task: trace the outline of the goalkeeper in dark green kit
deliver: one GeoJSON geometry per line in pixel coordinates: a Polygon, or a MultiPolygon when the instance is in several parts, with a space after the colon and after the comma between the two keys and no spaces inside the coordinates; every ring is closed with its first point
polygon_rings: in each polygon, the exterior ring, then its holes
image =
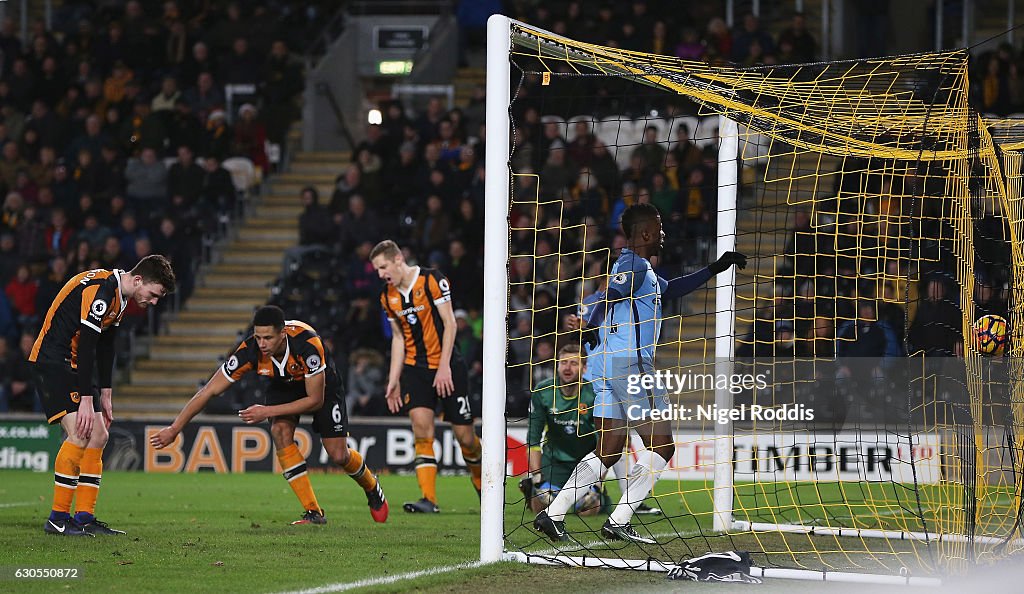
{"type": "MultiPolygon", "coordinates": [[[[585,370],[586,360],[577,344],[568,344],[559,349],[555,377],[540,384],[534,389],[531,399],[527,443],[529,450],[529,475],[521,481],[520,487],[534,512],[544,509],[569,477],[578,462],[596,447],[597,436],[592,417],[595,394],[589,382],[581,382],[581,377],[585,370]]],[[[603,509],[607,511],[611,504],[610,498],[595,486],[575,507],[578,515],[594,515],[603,509]]]]}

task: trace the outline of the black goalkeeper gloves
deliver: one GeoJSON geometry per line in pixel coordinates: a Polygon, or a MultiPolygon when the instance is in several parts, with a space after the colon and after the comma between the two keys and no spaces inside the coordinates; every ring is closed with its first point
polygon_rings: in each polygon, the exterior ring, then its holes
{"type": "Polygon", "coordinates": [[[596,349],[599,344],[599,337],[597,327],[592,327],[590,328],[584,328],[581,333],[581,340],[582,344],[589,346],[590,351],[596,349]]]}
{"type": "Polygon", "coordinates": [[[533,484],[529,476],[524,478],[519,481],[518,487],[524,496],[528,506],[529,502],[533,495],[533,484]]]}
{"type": "Polygon", "coordinates": [[[531,499],[536,493],[543,481],[542,475],[538,472],[529,475],[520,480],[518,487],[523,494],[528,506],[531,499]]]}
{"type": "Polygon", "coordinates": [[[744,269],[747,264],[747,256],[741,253],[733,251],[727,251],[718,260],[709,264],[708,269],[715,275],[725,271],[731,266],[735,265],[740,269],[744,269]]]}

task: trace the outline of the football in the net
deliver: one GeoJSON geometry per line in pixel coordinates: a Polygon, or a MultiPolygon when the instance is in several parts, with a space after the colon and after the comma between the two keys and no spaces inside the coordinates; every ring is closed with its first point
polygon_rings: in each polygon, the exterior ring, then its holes
{"type": "Polygon", "coordinates": [[[1007,330],[1007,321],[999,315],[990,314],[978,318],[974,325],[974,330],[977,348],[979,352],[985,355],[998,356],[1004,353],[1008,341],[1007,330]]]}

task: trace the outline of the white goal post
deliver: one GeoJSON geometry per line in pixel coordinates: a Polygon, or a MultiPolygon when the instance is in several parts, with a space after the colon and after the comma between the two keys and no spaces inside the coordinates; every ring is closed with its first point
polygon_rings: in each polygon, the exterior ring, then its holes
{"type": "MultiPolygon", "coordinates": [[[[509,105],[511,97],[509,51],[511,44],[511,18],[495,14],[489,19],[487,33],[486,128],[489,141],[486,146],[484,287],[482,463],[480,558],[483,563],[501,560],[504,551],[503,530],[506,434],[505,411],[506,394],[505,373],[508,302],[508,251],[509,213],[511,128],[509,105]]],[[[718,201],[718,227],[717,256],[735,249],[738,137],[736,123],[723,117],[720,122],[718,201]]],[[[732,422],[716,424],[714,518],[714,530],[725,532],[732,527],[733,478],[730,464],[720,463],[733,457],[732,425],[732,422]]],[[[731,269],[716,278],[716,374],[730,375],[734,346],[735,270],[731,269]]],[[[720,409],[732,408],[732,394],[725,388],[716,391],[716,406],[720,409]]]]}
{"type": "MultiPolygon", "coordinates": [[[[948,53],[742,68],[596,46],[495,15],[487,21],[482,464],[480,560],[663,571],[706,551],[749,551],[761,576],[869,583],[936,584],[924,576],[1024,549],[1019,447],[1024,429],[998,426],[1001,393],[982,391],[988,360],[967,343],[973,312],[974,266],[1001,266],[1012,242],[992,229],[1020,222],[1013,203],[996,160],[999,146],[965,106],[966,82],[950,83],[949,96],[923,92],[966,71],[966,56],[948,53]],[[661,171],[629,177],[676,224],[667,231],[676,241],[656,264],[683,275],[738,249],[752,260],[748,271],[730,267],[662,319],[679,328],[659,353],[658,372],[688,374],[693,362],[729,381],[746,371],[765,369],[773,384],[752,389],[721,382],[679,389],[665,402],[683,411],[711,409],[715,417],[672,416],[677,450],[660,489],[651,492],[660,509],[634,521],[653,538],[616,547],[605,542],[610,530],[579,514],[564,518],[569,543],[547,525],[553,548],[534,527],[534,511],[513,486],[526,469],[524,430],[506,423],[506,404],[517,416],[534,383],[548,379],[555,343],[577,340],[559,316],[594,292],[621,237],[608,237],[633,194],[613,180],[594,190],[595,168],[574,187],[554,174],[542,189],[535,172],[547,157],[533,152],[530,139],[594,134],[596,159],[641,158],[651,130],[667,157],[661,171]],[[963,310],[962,356],[945,369],[921,371],[909,340],[881,337],[889,365],[859,371],[847,358],[871,359],[873,351],[849,349],[865,320],[894,335],[897,313],[906,336],[923,288],[942,271],[961,291],[933,298],[963,310]],[[977,261],[974,219],[991,213],[990,252],[977,261]],[[787,411],[818,406],[822,418],[742,417],[743,410],[787,411]],[[694,147],[700,164],[684,171],[680,164],[694,147]],[[963,145],[961,133],[978,133],[982,148],[963,145]],[[984,184],[964,181],[984,164],[984,184]],[[664,191],[669,176],[677,194],[664,191]],[[554,282],[556,299],[542,284],[554,282]],[[588,230],[602,226],[596,242],[588,230]]],[[[566,405],[556,395],[554,414],[585,412],[584,403],[566,405]]]]}
{"type": "Polygon", "coordinates": [[[505,373],[508,302],[508,236],[509,194],[511,185],[510,156],[510,68],[511,20],[501,15],[493,15],[488,22],[487,37],[486,124],[487,136],[491,139],[486,145],[484,285],[483,360],[482,461],[480,560],[486,563],[500,560],[503,552],[503,537],[506,430],[505,413],[506,392],[505,373]]]}

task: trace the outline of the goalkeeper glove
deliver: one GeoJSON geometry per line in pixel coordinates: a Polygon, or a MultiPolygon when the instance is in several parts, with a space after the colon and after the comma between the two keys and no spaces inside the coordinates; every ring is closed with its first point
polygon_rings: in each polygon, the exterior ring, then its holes
{"type": "Polygon", "coordinates": [[[529,504],[529,502],[532,497],[533,489],[533,485],[530,477],[525,477],[519,481],[518,486],[519,489],[523,494],[526,500],[527,504],[529,504]]]}
{"type": "Polygon", "coordinates": [[[543,483],[543,478],[540,472],[536,472],[524,477],[519,483],[519,490],[521,491],[528,502],[532,498],[539,487],[543,483]]]}
{"type": "Polygon", "coordinates": [[[735,265],[740,269],[744,269],[747,264],[747,256],[741,253],[733,251],[727,251],[716,261],[708,265],[709,270],[716,275],[726,270],[731,266],[735,265]]]}

